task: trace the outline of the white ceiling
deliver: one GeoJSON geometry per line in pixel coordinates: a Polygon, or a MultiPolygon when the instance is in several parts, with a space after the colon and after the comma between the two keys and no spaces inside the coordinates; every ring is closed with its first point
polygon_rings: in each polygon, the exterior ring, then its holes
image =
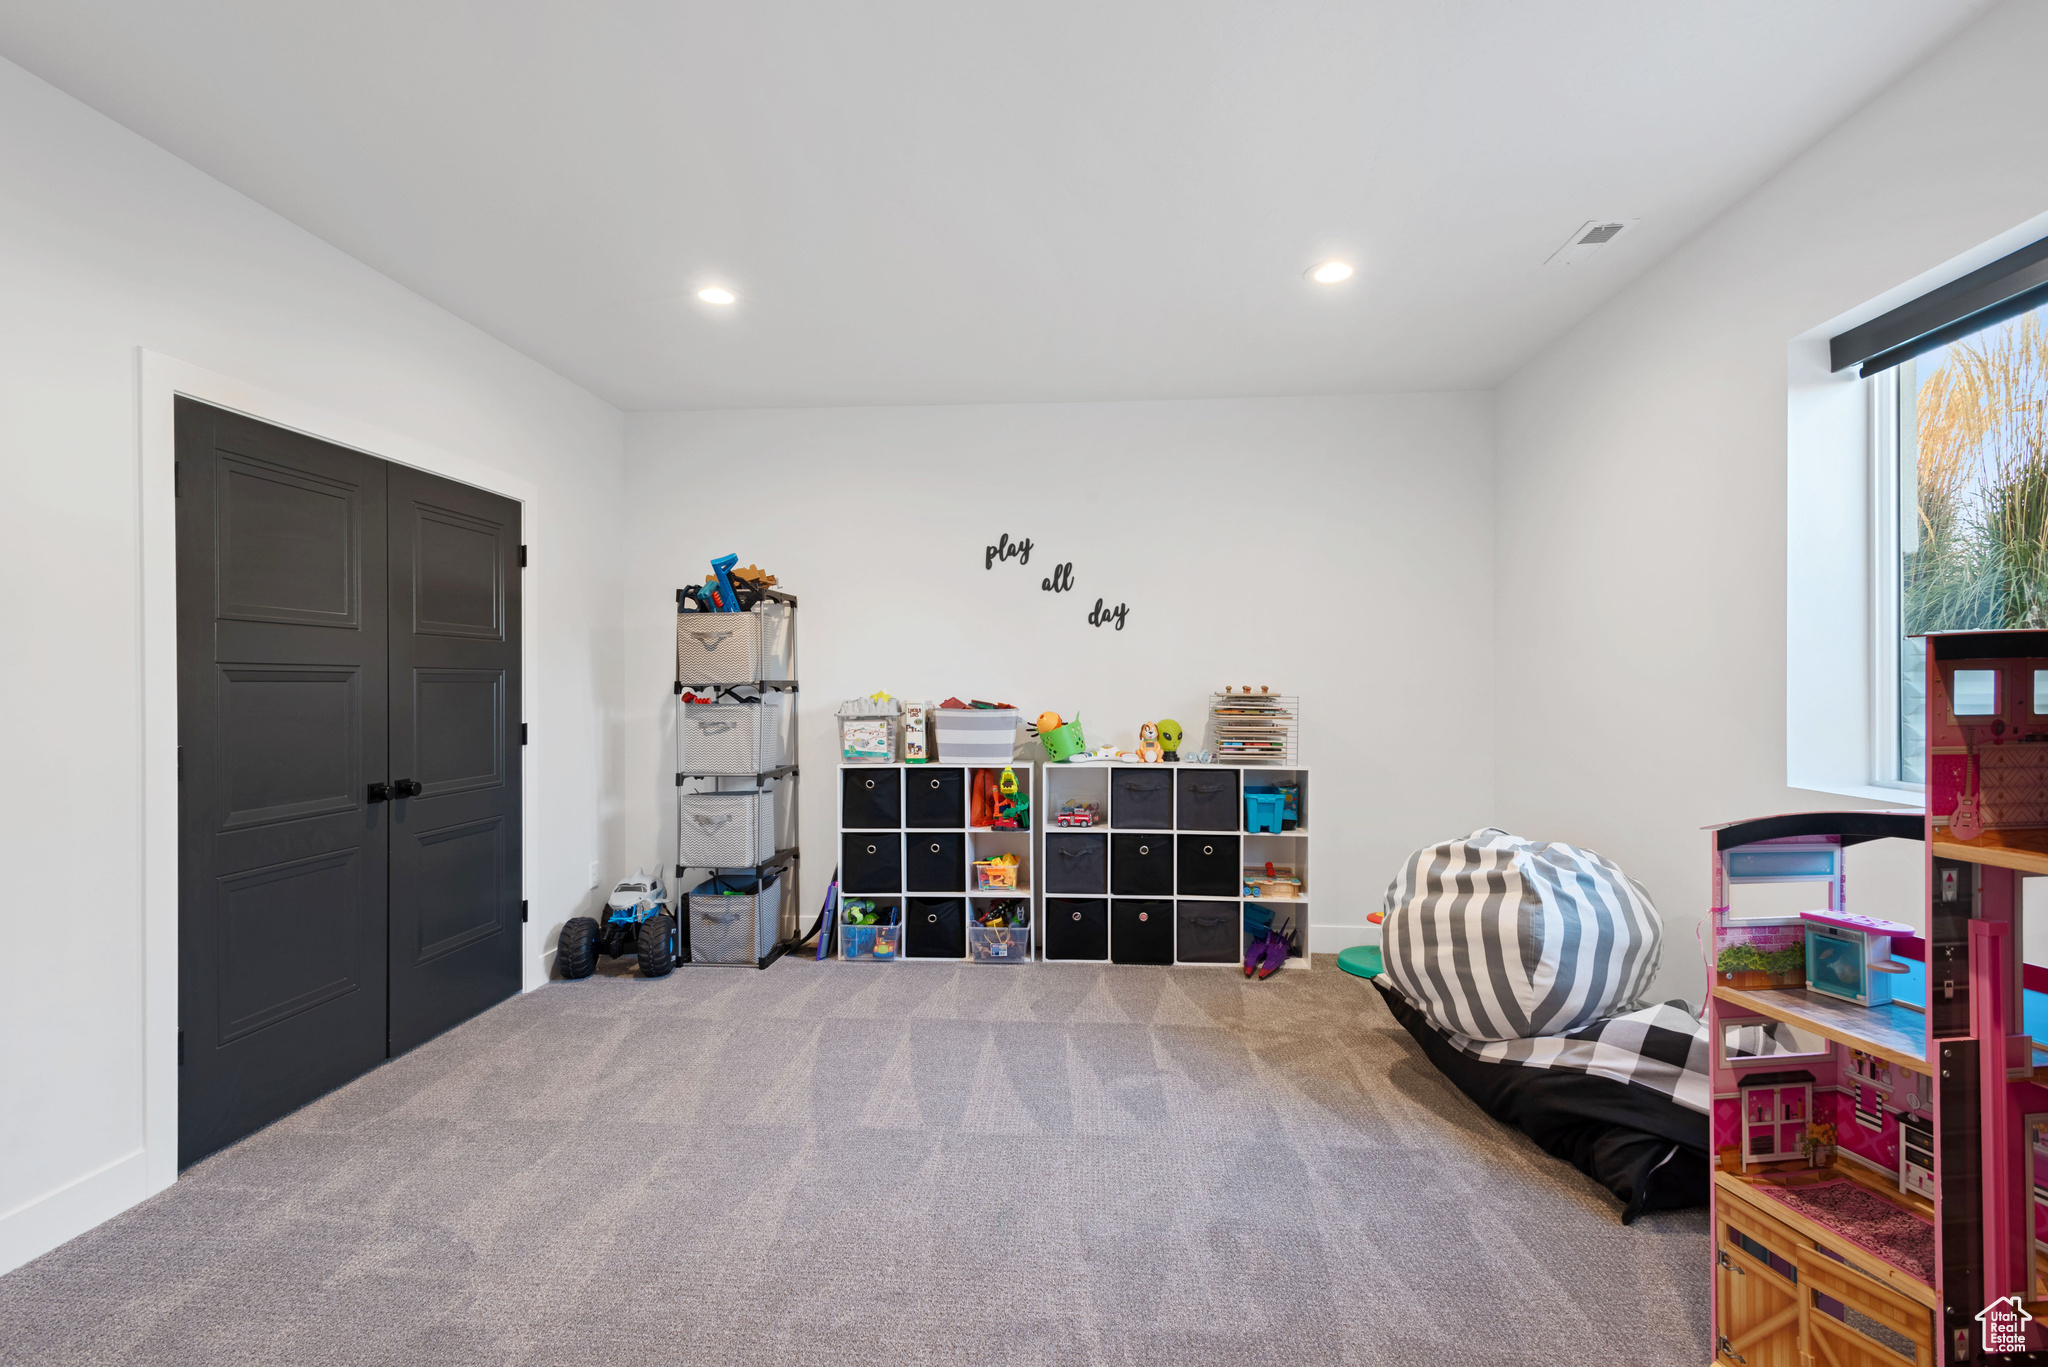
{"type": "Polygon", "coordinates": [[[1985,7],[1982,0],[1335,0],[1331,3],[1110,0],[677,3],[673,0],[367,0],[312,5],[260,0],[0,0],[0,52],[386,274],[627,409],[1293,394],[1487,386],[1737,199],[1985,7]],[[1585,219],[1642,220],[1585,270],[1542,265],[1585,219]],[[1360,267],[1344,287],[1313,286],[1303,270],[1334,255],[1360,267]],[[692,297],[714,280],[742,296],[722,314],[692,297]]]}

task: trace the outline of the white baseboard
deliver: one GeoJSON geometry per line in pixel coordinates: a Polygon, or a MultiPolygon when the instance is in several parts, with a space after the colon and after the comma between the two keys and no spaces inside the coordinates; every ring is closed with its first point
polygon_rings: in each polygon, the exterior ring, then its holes
{"type": "Polygon", "coordinates": [[[1353,925],[1326,925],[1310,922],[1308,950],[1312,954],[1334,954],[1355,945],[1380,943],[1380,928],[1371,924],[1353,925]]]}
{"type": "Polygon", "coordinates": [[[12,1271],[145,1199],[148,1195],[146,1150],[141,1148],[0,1215],[0,1276],[12,1271]]]}

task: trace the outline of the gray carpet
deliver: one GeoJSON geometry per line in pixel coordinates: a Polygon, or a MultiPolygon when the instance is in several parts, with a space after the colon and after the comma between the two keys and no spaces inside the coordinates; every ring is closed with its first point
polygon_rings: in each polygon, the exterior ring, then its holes
{"type": "Polygon", "coordinates": [[[0,1281],[0,1360],[40,1364],[748,1363],[919,1364],[1701,1364],[1706,1361],[1707,1226],[1701,1212],[1655,1215],[1624,1229],[1607,1194],[1479,1113],[1428,1064],[1369,989],[1329,961],[1260,985],[1222,970],[779,963],[768,971],[687,968],[660,982],[630,977],[631,960],[509,1002],[192,1169],[170,1190],[0,1281]]]}

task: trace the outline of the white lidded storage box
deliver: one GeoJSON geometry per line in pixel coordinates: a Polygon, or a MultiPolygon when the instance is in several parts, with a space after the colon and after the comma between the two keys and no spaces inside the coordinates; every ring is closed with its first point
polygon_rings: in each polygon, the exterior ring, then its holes
{"type": "Polygon", "coordinates": [[[677,681],[687,687],[789,679],[792,667],[790,647],[793,619],[788,604],[766,602],[751,611],[736,613],[679,611],[677,615],[677,681]]]}
{"type": "Polygon", "coordinates": [[[695,964],[754,966],[774,948],[779,926],[781,884],[776,874],[768,874],[755,891],[730,893],[715,890],[720,883],[754,883],[753,877],[710,880],[688,894],[690,961],[695,964]]]}
{"type": "Polygon", "coordinates": [[[1020,714],[1015,708],[955,708],[939,707],[929,713],[935,735],[939,761],[943,763],[984,763],[1009,764],[1013,761],[1020,714]]]}
{"type": "Polygon", "coordinates": [[[784,712],[785,695],[767,692],[757,700],[702,703],[686,701],[678,707],[680,772],[687,774],[726,775],[751,775],[775,769],[783,763],[784,712]]]}
{"type": "Polygon", "coordinates": [[[772,858],[777,849],[776,794],[772,788],[680,794],[679,864],[705,868],[746,868],[772,858]]]}

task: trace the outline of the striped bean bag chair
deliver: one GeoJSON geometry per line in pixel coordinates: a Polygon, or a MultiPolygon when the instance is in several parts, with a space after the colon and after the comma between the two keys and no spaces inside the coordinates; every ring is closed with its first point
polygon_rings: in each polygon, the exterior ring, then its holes
{"type": "Polygon", "coordinates": [[[1469,1042],[1495,1042],[1567,1034],[1601,1019],[1639,1010],[1660,962],[1661,919],[1644,890],[1603,856],[1568,845],[1528,841],[1496,829],[1484,829],[1413,853],[1386,893],[1382,930],[1384,969],[1389,979],[1437,1030],[1469,1042]]]}
{"type": "Polygon", "coordinates": [[[1373,980],[1391,1012],[1437,1068],[1488,1114],[1527,1133],[1542,1148],[1592,1177],[1621,1201],[1624,1224],[1651,1210],[1688,1208],[1706,1204],[1710,1170],[1707,1128],[1711,1075],[1707,1030],[1684,1002],[1643,1003],[1660,958],[1661,920],[1644,890],[1598,854],[1565,845],[1535,843],[1490,828],[1413,854],[1388,890],[1382,927],[1384,973],[1373,980]]]}

